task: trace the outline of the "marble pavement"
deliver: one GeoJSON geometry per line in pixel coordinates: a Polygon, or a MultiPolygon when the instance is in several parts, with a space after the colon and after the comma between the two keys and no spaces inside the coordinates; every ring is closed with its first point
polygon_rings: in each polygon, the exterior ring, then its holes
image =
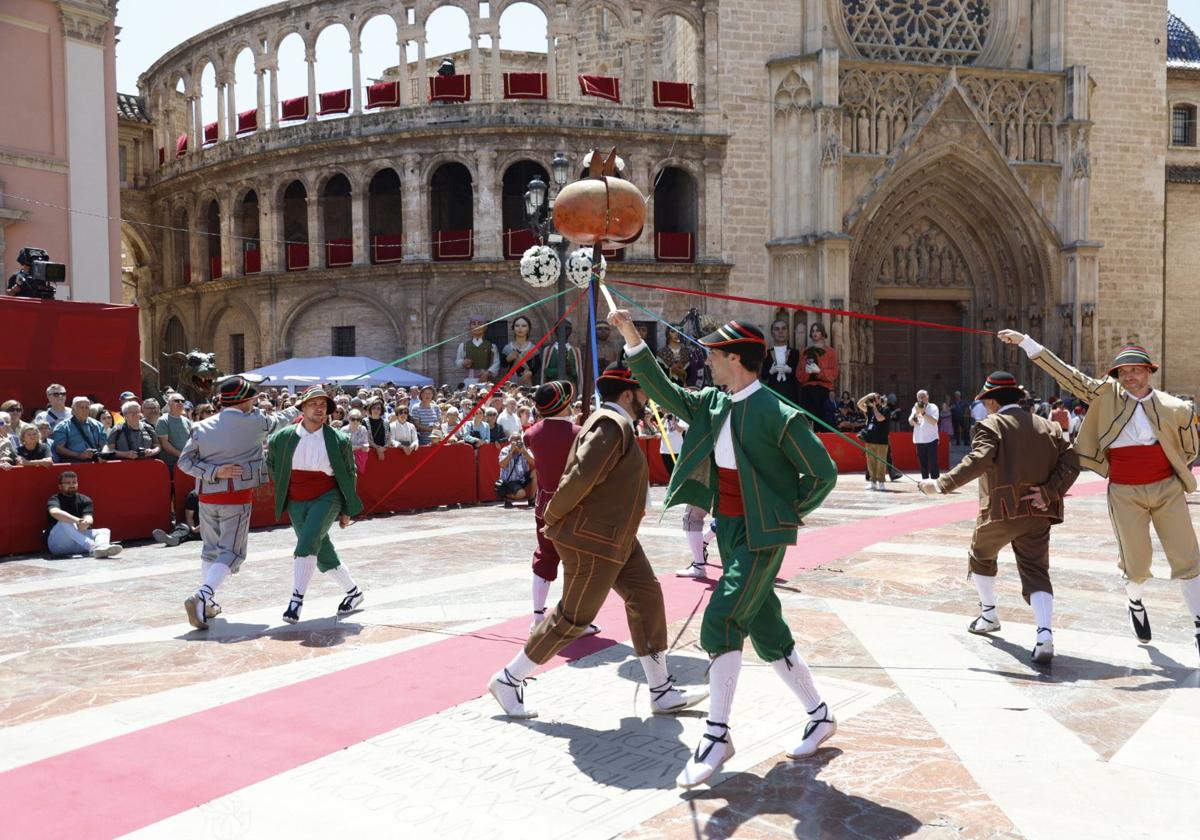
{"type": "MultiPolygon", "coordinates": [[[[781,750],[803,727],[802,711],[774,674],[749,651],[732,718],[737,754],[714,785],[681,794],[672,781],[703,726],[703,709],[677,718],[653,718],[617,603],[609,603],[601,637],[580,642],[538,675],[527,694],[542,714],[530,722],[505,721],[483,689],[491,672],[513,654],[527,624],[532,513],[487,506],[367,519],[334,537],[367,593],[366,610],[342,620],[332,618],[340,593],[318,575],[298,626],[279,621],[290,586],[290,530],[253,532],[248,562],[220,593],[225,614],[203,635],[183,622],[182,600],[195,585],[199,546],[132,545],[112,560],[13,558],[0,563],[0,796],[7,836],[224,838],[557,836],[585,838],[793,837],[814,838],[1191,838],[1200,824],[1200,665],[1177,586],[1156,578],[1147,589],[1155,642],[1140,646],[1128,630],[1101,483],[1085,473],[1053,538],[1057,655],[1051,668],[1033,668],[1027,656],[1035,632],[1009,557],[1000,561],[1000,634],[983,639],[964,632],[977,604],[964,569],[974,493],[926,501],[907,480],[873,494],[858,476],[844,476],[826,506],[811,518],[777,588],[799,645],[840,718],[840,733],[812,760],[788,761],[781,750]]],[[[668,577],[688,560],[676,513],[655,508],[640,537],[663,580],[672,622],[672,668],[683,683],[703,683],[706,661],[696,642],[707,586],[668,577]]]]}

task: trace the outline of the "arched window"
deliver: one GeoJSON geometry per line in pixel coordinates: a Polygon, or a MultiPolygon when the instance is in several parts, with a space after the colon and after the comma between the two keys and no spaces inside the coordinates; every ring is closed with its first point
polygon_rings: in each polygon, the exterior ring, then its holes
{"type": "Polygon", "coordinates": [[[402,260],[404,248],[401,179],[393,168],[383,168],[373,176],[369,185],[368,223],[370,234],[371,258],[372,263],[398,262],[402,260]]]}
{"type": "Polygon", "coordinates": [[[307,208],[307,192],[303,184],[298,180],[290,183],[283,194],[283,225],[285,244],[286,269],[290,271],[307,269],[309,262],[309,238],[307,208]]]}
{"type": "Polygon", "coordinates": [[[536,243],[536,239],[527,224],[524,197],[528,183],[536,176],[549,186],[552,182],[544,167],[533,161],[523,160],[514,163],[505,170],[502,182],[502,222],[504,259],[519,260],[525,251],[536,243]]]}
{"type": "Polygon", "coordinates": [[[351,186],[347,178],[340,173],[330,178],[323,190],[321,199],[322,219],[324,230],[325,263],[327,267],[336,267],[352,265],[353,259],[351,213],[351,186]]]}
{"type": "Polygon", "coordinates": [[[462,163],[449,162],[440,166],[432,176],[430,187],[431,236],[434,260],[470,260],[473,255],[473,190],[470,172],[462,163]]]}
{"type": "Polygon", "coordinates": [[[222,275],[220,222],[220,214],[218,202],[214,199],[209,202],[204,212],[204,232],[206,264],[204,268],[206,272],[206,278],[210,280],[220,279],[222,275]]]}
{"type": "Polygon", "coordinates": [[[241,202],[238,233],[240,246],[239,251],[242,255],[242,263],[243,273],[247,275],[260,273],[261,269],[260,220],[260,210],[258,197],[254,190],[249,190],[241,202]]]}
{"type": "Polygon", "coordinates": [[[1193,105],[1177,105],[1172,108],[1171,141],[1171,146],[1195,147],[1197,143],[1196,123],[1197,119],[1197,108],[1193,105]]]}
{"type": "Polygon", "coordinates": [[[686,171],[678,167],[668,166],[663,168],[656,182],[654,190],[654,223],[656,260],[663,262],[694,262],[699,216],[697,185],[693,177],[686,171]]]}

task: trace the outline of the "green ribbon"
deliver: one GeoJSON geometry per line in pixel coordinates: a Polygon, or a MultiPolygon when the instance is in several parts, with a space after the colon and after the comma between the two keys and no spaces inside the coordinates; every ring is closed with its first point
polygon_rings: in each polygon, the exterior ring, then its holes
{"type": "MultiPolygon", "coordinates": [[[[367,377],[382,369],[398,365],[453,341],[467,337],[471,333],[469,330],[413,352],[345,381],[346,385],[360,378],[367,377]]],[[[553,300],[573,290],[566,289],[552,294],[547,297],[521,307],[487,322],[488,325],[507,320],[519,314],[553,300]]]]}

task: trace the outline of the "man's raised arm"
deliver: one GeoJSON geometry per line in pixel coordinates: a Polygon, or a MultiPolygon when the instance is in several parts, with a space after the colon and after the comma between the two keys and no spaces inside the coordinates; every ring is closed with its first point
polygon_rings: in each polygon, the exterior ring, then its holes
{"type": "Polygon", "coordinates": [[[999,339],[1006,344],[1021,347],[1035,364],[1050,375],[1061,386],[1078,398],[1090,403],[1102,392],[1113,384],[1108,378],[1098,379],[1090,377],[1068,364],[1041,345],[1031,337],[1014,330],[1005,329],[998,333],[999,339]]]}

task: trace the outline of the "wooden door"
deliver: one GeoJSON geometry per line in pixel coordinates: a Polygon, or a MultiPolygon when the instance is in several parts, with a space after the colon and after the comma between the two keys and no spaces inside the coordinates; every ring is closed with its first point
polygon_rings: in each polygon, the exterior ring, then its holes
{"type": "MultiPolygon", "coordinates": [[[[906,412],[915,401],[917,389],[927,389],[931,400],[939,404],[956,390],[966,392],[970,387],[963,382],[966,353],[963,333],[888,322],[874,322],[874,390],[885,394],[892,393],[897,395],[900,407],[906,412]]],[[[956,326],[962,325],[962,318],[957,301],[944,301],[881,300],[876,309],[876,315],[956,326]]]]}

